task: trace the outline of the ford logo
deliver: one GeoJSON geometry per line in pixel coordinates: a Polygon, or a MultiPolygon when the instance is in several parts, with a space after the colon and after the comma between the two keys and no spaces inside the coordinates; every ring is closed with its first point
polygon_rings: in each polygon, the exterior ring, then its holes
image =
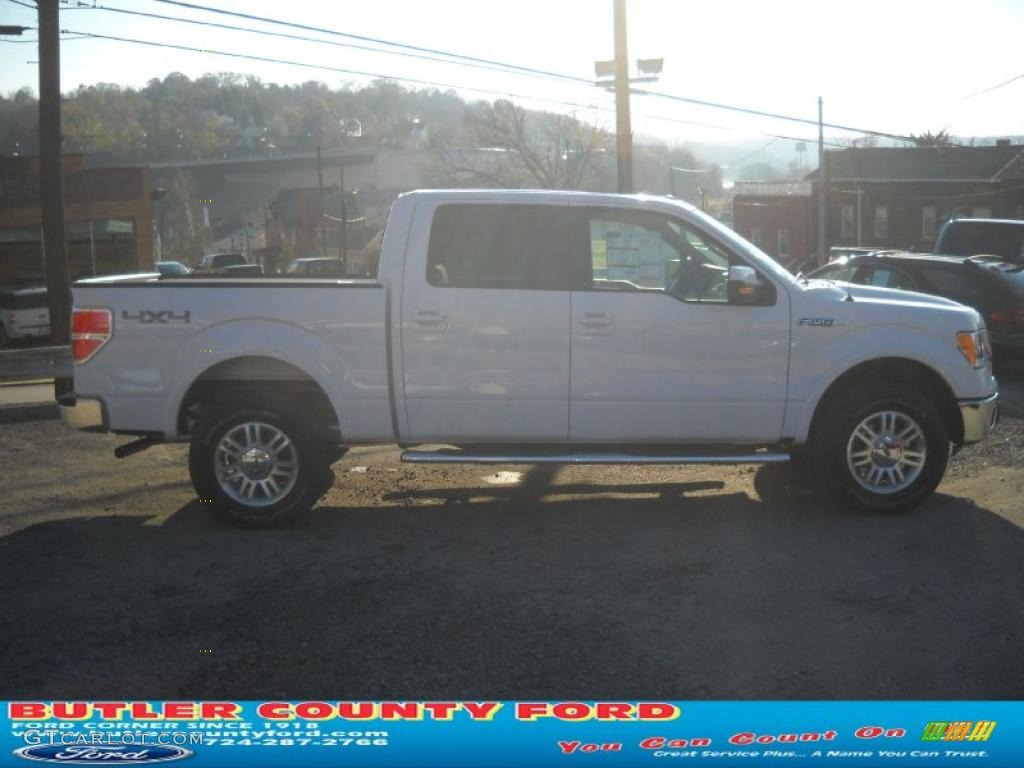
{"type": "Polygon", "coordinates": [[[24,759],[42,762],[75,765],[108,765],[139,764],[165,762],[181,759],[191,755],[192,751],[176,747],[166,746],[83,746],[45,745],[25,747],[14,750],[14,754],[24,759]]]}

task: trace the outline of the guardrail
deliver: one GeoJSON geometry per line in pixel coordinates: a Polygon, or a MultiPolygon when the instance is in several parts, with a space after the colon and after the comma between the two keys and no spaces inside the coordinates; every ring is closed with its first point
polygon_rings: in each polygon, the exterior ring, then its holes
{"type": "Polygon", "coordinates": [[[72,363],[69,346],[50,346],[46,347],[0,350],[0,381],[24,381],[72,376],[72,363]]]}

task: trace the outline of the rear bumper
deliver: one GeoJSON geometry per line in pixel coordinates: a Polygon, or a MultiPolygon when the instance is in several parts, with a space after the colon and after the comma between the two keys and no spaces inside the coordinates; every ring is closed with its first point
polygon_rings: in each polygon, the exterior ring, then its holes
{"type": "Polygon", "coordinates": [[[60,396],[59,402],[62,419],[65,425],[73,429],[86,431],[103,432],[108,431],[108,422],[103,402],[97,399],[78,397],[74,393],[60,396]]]}
{"type": "Polygon", "coordinates": [[[959,402],[959,406],[964,428],[963,444],[977,443],[985,439],[995,427],[999,419],[998,392],[987,398],[974,400],[963,400],[959,402]]]}

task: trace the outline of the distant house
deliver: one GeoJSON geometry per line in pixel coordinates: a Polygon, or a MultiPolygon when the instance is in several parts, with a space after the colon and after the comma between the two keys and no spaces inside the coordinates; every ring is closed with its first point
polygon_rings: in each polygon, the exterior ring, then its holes
{"type": "MultiPolygon", "coordinates": [[[[926,252],[933,247],[937,231],[946,220],[958,217],[1024,219],[1024,146],[1001,142],[993,146],[851,148],[825,153],[828,171],[827,245],[911,249],[926,252]]],[[[777,244],[780,231],[794,228],[817,233],[817,207],[815,199],[819,176],[817,169],[802,180],[811,184],[807,204],[798,204],[789,190],[760,189],[738,184],[734,205],[735,229],[750,240],[761,239],[763,249],[782,260],[777,244]]],[[[789,259],[800,261],[817,255],[816,233],[802,247],[792,239],[789,259]]]]}
{"type": "MultiPolygon", "coordinates": [[[[153,207],[148,169],[141,167],[107,168],[86,168],[81,155],[68,155],[63,157],[66,230],[70,278],[151,269],[153,264],[153,207]]],[[[42,238],[38,157],[14,158],[0,158],[0,284],[18,277],[43,277],[45,256],[42,238]]]]}

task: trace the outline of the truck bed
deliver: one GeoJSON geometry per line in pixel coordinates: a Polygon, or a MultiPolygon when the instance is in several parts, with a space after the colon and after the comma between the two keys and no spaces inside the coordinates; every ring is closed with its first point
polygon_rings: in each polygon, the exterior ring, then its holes
{"type": "MultiPolygon", "coordinates": [[[[267,276],[238,278],[217,276],[162,278],[147,274],[80,281],[73,286],[74,307],[108,307],[112,312],[112,338],[87,362],[76,365],[76,394],[102,401],[111,431],[157,433],[171,440],[188,435],[180,412],[191,385],[211,379],[238,378],[255,382],[311,379],[322,389],[351,441],[389,439],[394,431],[388,384],[387,292],[379,281],[267,276]]],[[[296,396],[295,407],[303,407],[302,397],[296,396]]]]}

